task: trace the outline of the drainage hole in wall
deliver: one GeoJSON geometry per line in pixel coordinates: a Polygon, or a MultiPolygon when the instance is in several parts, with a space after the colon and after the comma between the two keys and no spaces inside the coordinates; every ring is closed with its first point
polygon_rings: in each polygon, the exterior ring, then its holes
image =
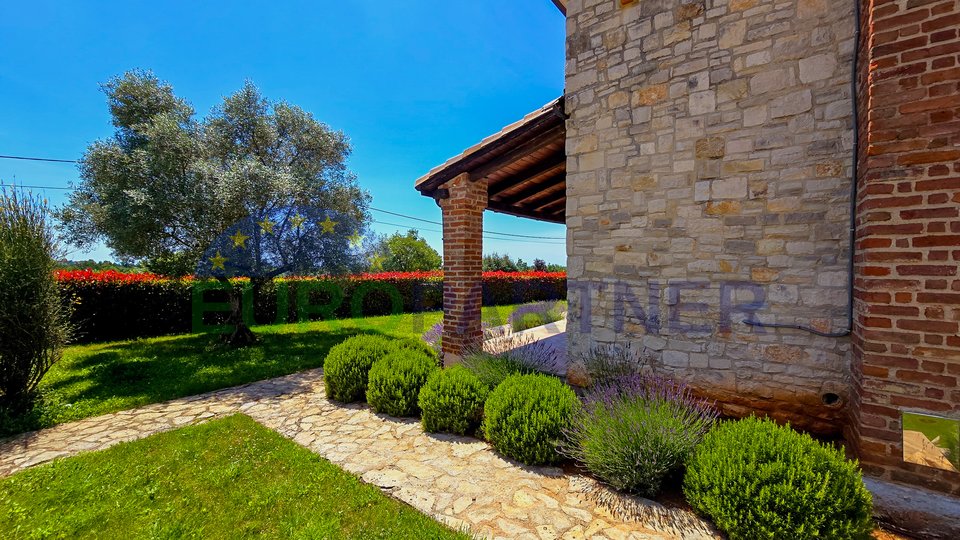
{"type": "Polygon", "coordinates": [[[839,406],[841,403],[841,398],[838,394],[830,392],[822,394],[821,398],[823,403],[828,406],[833,407],[839,406]]]}

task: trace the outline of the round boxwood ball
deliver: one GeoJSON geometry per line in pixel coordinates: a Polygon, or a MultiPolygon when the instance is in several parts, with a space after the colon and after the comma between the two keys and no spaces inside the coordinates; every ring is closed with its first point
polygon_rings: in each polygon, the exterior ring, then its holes
{"type": "Polygon", "coordinates": [[[725,422],[706,435],[688,463],[683,492],[693,508],[712,519],[732,539],[868,539],[874,527],[871,520],[872,498],[863,483],[861,474],[855,462],[847,461],[839,449],[819,443],[809,436],[778,425],[772,421],[750,418],[745,420],[725,422]]]}
{"type": "Polygon", "coordinates": [[[474,432],[479,426],[482,419],[484,404],[489,393],[489,387],[469,370],[458,364],[445,369],[434,372],[420,391],[418,401],[422,414],[422,424],[426,432],[447,432],[462,435],[474,432]]]}
{"type": "Polygon", "coordinates": [[[511,375],[494,389],[485,403],[483,427],[484,434],[496,450],[508,457],[529,465],[558,463],[561,458],[557,451],[557,446],[568,423],[579,402],[573,390],[557,378],[541,374],[511,375]]]}
{"type": "Polygon", "coordinates": [[[418,396],[421,388],[433,372],[439,369],[434,358],[422,352],[404,349],[393,351],[375,362],[370,370],[367,391],[367,401],[376,412],[398,417],[415,416],[419,413],[418,396]]]}
{"type": "Polygon", "coordinates": [[[326,397],[346,403],[362,400],[366,391],[369,371],[375,362],[393,350],[390,339],[372,335],[359,335],[350,338],[331,348],[324,362],[324,373],[326,397]]]}

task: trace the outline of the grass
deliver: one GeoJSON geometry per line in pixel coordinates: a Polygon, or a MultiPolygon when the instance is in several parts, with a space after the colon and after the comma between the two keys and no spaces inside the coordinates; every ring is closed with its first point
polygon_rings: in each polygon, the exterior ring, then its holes
{"type": "Polygon", "coordinates": [[[552,301],[544,301],[525,304],[518,306],[510,317],[513,331],[517,332],[556,322],[563,318],[563,313],[566,308],[566,302],[552,301]]]}
{"type": "Polygon", "coordinates": [[[390,498],[309,451],[242,415],[235,416],[181,429],[30,469],[0,480],[0,538],[238,538],[243,537],[359,539],[382,538],[469,538],[390,498]]]}
{"type": "MultiPolygon", "coordinates": [[[[371,332],[397,337],[417,337],[442,319],[441,311],[414,314],[264,326],[253,329],[260,339],[257,345],[242,349],[231,349],[221,346],[214,336],[197,334],[75,346],[68,348],[62,360],[47,373],[40,385],[41,398],[36,407],[25,415],[10,417],[0,412],[0,437],[94,416],[320,367],[330,347],[356,333],[371,332]]],[[[483,318],[492,325],[506,324],[515,306],[483,307],[483,318]]]]}

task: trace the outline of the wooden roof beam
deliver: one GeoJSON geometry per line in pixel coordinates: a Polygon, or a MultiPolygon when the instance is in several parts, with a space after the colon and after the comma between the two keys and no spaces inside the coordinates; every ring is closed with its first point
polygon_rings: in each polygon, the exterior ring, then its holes
{"type": "MultiPolygon", "coordinates": [[[[563,168],[565,171],[566,157],[563,153],[559,153],[536,164],[531,168],[525,169],[514,175],[509,176],[500,180],[494,187],[505,186],[504,188],[489,194],[490,198],[494,198],[499,196],[505,191],[521,184],[533,181],[541,178],[547,176],[551,177],[558,176],[565,178],[565,174],[554,174],[563,168]]],[[[522,193],[531,192],[531,194],[535,194],[541,190],[535,186],[531,186],[511,195],[507,195],[503,200],[505,201],[516,202],[528,198],[530,194],[518,199],[516,198],[522,193]]],[[[538,184],[542,187],[543,184],[538,184]]]]}
{"type": "Polygon", "coordinates": [[[561,214],[560,215],[529,211],[525,209],[490,201],[487,206],[489,210],[514,216],[534,219],[554,223],[565,224],[565,215],[561,214]]]}
{"type": "Polygon", "coordinates": [[[546,132],[538,135],[500,155],[493,158],[488,162],[470,170],[470,180],[476,181],[484,179],[488,176],[542,148],[555,140],[564,143],[565,129],[563,124],[546,132]]]}

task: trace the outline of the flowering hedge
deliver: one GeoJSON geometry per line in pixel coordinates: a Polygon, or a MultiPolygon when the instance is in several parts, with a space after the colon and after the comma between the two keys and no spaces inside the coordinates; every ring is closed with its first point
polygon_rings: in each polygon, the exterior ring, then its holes
{"type": "MultiPolygon", "coordinates": [[[[58,271],[56,275],[65,298],[74,304],[74,321],[78,329],[77,340],[83,342],[114,340],[192,332],[199,323],[212,325],[222,321],[225,314],[222,310],[228,294],[223,285],[215,281],[191,278],[172,279],[149,273],[127,274],[121,272],[81,270],[77,271],[58,271]]],[[[337,277],[293,277],[279,278],[266,284],[255,294],[247,287],[247,301],[252,298],[254,321],[260,324],[438,310],[442,308],[442,272],[390,272],[337,277]]],[[[566,297],[566,275],[561,272],[483,272],[483,305],[499,305],[561,299],[566,297]]],[[[241,278],[232,280],[235,286],[246,287],[250,280],[241,278]]]]}

